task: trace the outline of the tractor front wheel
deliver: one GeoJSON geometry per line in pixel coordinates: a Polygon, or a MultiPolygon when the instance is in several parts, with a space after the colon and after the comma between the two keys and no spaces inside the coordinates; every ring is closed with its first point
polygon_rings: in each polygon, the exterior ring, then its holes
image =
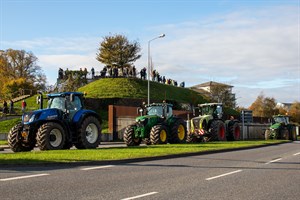
{"type": "Polygon", "coordinates": [[[20,134],[22,130],[22,124],[20,123],[16,125],[15,125],[10,131],[8,135],[8,144],[12,151],[15,152],[19,152],[30,151],[34,148],[35,144],[36,141],[28,141],[31,143],[28,145],[23,142],[22,141],[22,136],[20,136],[20,134]]]}
{"type": "Polygon", "coordinates": [[[152,127],[150,134],[150,139],[151,143],[155,145],[158,144],[166,144],[167,142],[167,131],[165,126],[163,125],[156,125],[152,127]]]}
{"type": "Polygon", "coordinates": [[[123,139],[124,137],[124,142],[125,142],[127,146],[139,146],[141,142],[141,139],[139,138],[135,138],[134,130],[134,126],[127,126],[124,132],[123,139]]]}
{"type": "Polygon", "coordinates": [[[101,126],[99,121],[96,117],[92,116],[90,116],[83,120],[78,133],[78,142],[79,143],[75,144],[76,148],[81,149],[88,149],[97,148],[99,145],[101,141],[101,126]]]}
{"type": "Polygon", "coordinates": [[[225,125],[222,121],[218,120],[216,120],[212,122],[211,127],[211,131],[212,139],[215,140],[222,141],[226,141],[226,136],[225,125]]]}
{"type": "Polygon", "coordinates": [[[53,122],[49,122],[42,125],[41,126],[38,130],[37,137],[37,143],[41,151],[42,150],[58,150],[63,149],[64,146],[66,141],[66,134],[63,128],[60,124],[53,122]]]}

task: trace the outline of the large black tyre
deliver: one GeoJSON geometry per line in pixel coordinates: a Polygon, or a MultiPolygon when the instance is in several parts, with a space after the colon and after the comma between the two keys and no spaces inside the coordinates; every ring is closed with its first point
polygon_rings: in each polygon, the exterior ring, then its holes
{"type": "Polygon", "coordinates": [[[150,138],[144,138],[143,140],[144,144],[149,145],[151,145],[151,142],[150,138]]]}
{"type": "Polygon", "coordinates": [[[289,131],[290,135],[289,133],[289,139],[293,141],[296,141],[297,139],[296,126],[291,126],[290,130],[289,131]]]}
{"type": "Polygon", "coordinates": [[[124,141],[127,146],[139,146],[141,142],[141,138],[135,138],[134,132],[134,128],[135,126],[133,125],[129,125],[131,126],[127,126],[124,132],[123,137],[124,141]]]}
{"type": "Polygon", "coordinates": [[[153,126],[150,132],[150,139],[151,143],[155,145],[158,144],[166,144],[167,142],[167,131],[165,126],[163,125],[157,125],[153,126]]]}
{"type": "Polygon", "coordinates": [[[34,139],[31,141],[29,141],[29,144],[22,142],[22,138],[20,134],[21,134],[22,129],[22,125],[23,124],[19,123],[13,127],[9,132],[8,137],[8,144],[12,151],[14,152],[18,152],[31,151],[35,146],[36,140],[34,139]]]}
{"type": "Polygon", "coordinates": [[[76,148],[81,149],[88,149],[97,148],[99,145],[101,141],[101,126],[99,121],[96,117],[92,116],[88,116],[90,117],[86,117],[83,121],[78,132],[78,141],[75,145],[76,148]]]}
{"type": "Polygon", "coordinates": [[[224,122],[223,122],[219,120],[214,120],[211,124],[211,139],[214,140],[222,141],[226,141],[226,137],[225,126],[224,122]]]}
{"type": "Polygon", "coordinates": [[[288,129],[284,128],[280,130],[279,138],[277,139],[289,140],[289,133],[288,129]]]}
{"type": "Polygon", "coordinates": [[[37,134],[37,144],[41,151],[42,150],[58,150],[63,149],[64,146],[66,141],[66,135],[65,131],[61,125],[57,123],[53,122],[47,122],[49,123],[45,123],[39,127],[37,134]]]}
{"type": "Polygon", "coordinates": [[[265,140],[273,139],[271,137],[271,130],[270,129],[266,129],[264,134],[265,136],[265,140]]]}
{"type": "Polygon", "coordinates": [[[233,141],[241,140],[240,139],[240,133],[241,133],[239,124],[237,122],[233,123],[233,124],[229,126],[228,131],[229,131],[228,136],[228,138],[226,139],[233,141]]]}
{"type": "Polygon", "coordinates": [[[197,142],[197,138],[198,137],[194,136],[194,134],[190,133],[191,134],[187,134],[186,142],[189,143],[193,143],[197,142]]]}
{"type": "Polygon", "coordinates": [[[171,131],[171,135],[169,141],[171,143],[185,143],[187,139],[187,129],[186,124],[183,119],[180,119],[176,120],[172,127],[171,131]]]}

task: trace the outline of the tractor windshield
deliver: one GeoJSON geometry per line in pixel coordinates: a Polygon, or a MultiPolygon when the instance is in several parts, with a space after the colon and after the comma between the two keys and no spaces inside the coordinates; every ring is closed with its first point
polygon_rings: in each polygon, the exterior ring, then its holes
{"type": "Polygon", "coordinates": [[[281,123],[288,124],[289,122],[288,118],[284,116],[276,116],[278,117],[274,117],[274,122],[277,123],[281,123]]]}
{"type": "Polygon", "coordinates": [[[56,108],[61,110],[65,110],[65,98],[63,97],[54,97],[56,98],[51,98],[48,102],[48,108],[56,108]]]}
{"type": "Polygon", "coordinates": [[[80,98],[77,96],[75,96],[73,101],[71,103],[69,95],[65,97],[59,97],[51,98],[48,103],[48,108],[56,108],[64,111],[66,109],[70,111],[76,111],[81,109],[82,108],[82,104],[80,98]]]}
{"type": "Polygon", "coordinates": [[[147,114],[149,115],[153,115],[162,116],[163,114],[163,107],[161,106],[150,106],[152,107],[147,107],[147,114]]]}

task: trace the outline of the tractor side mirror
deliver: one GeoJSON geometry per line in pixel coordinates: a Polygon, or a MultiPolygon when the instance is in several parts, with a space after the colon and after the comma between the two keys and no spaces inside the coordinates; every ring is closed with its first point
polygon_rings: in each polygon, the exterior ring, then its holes
{"type": "Polygon", "coordinates": [[[40,106],[40,109],[43,109],[43,93],[42,92],[39,92],[38,91],[39,95],[37,99],[37,104],[41,105],[40,106]]]}
{"type": "Polygon", "coordinates": [[[144,110],[144,109],[140,107],[137,109],[137,114],[140,114],[142,117],[144,110]]]}

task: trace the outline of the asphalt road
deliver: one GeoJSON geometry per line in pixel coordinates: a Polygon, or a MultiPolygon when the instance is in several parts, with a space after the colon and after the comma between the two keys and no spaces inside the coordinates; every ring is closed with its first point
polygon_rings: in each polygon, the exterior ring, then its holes
{"type": "Polygon", "coordinates": [[[18,167],[0,168],[0,185],[1,199],[28,199],[32,200],[49,199],[61,200],[66,199],[83,199],[87,200],[96,199],[146,199],[181,199],[223,199],[240,199],[245,200],[249,199],[296,200],[300,199],[300,142],[296,142],[246,150],[176,158],[118,164],[86,166],[52,166],[18,167]]]}

